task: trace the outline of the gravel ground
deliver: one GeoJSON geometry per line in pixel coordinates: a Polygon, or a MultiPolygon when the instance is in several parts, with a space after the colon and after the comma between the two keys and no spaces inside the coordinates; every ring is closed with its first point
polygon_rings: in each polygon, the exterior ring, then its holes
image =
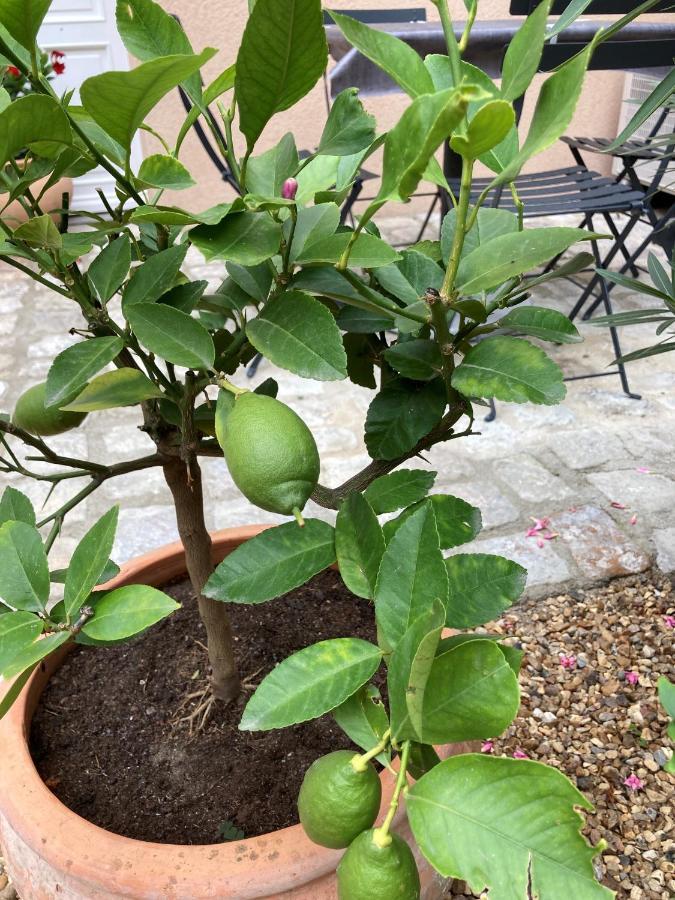
{"type": "MultiPolygon", "coordinates": [[[[661,769],[671,752],[666,734],[666,717],[656,702],[656,682],[661,673],[673,677],[673,629],[666,617],[675,615],[675,598],[670,581],[658,572],[613,581],[604,587],[525,602],[512,611],[496,626],[521,644],[525,652],[521,678],[522,701],[521,714],[505,736],[493,742],[492,753],[511,755],[518,753],[549,763],[567,774],[594,803],[597,811],[587,817],[586,836],[595,843],[603,838],[609,846],[598,865],[598,876],[623,900],[667,900],[675,894],[675,807],[672,778],[661,769]],[[640,779],[634,790],[624,784],[631,777],[640,779]]],[[[15,900],[16,894],[3,873],[3,861],[0,856],[0,900],[15,900]]],[[[462,882],[454,884],[451,896],[471,898],[462,882]]]]}

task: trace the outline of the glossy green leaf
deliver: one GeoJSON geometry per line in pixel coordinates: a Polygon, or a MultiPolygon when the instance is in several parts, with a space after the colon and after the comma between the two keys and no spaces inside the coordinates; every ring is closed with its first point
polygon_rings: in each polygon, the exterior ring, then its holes
{"type": "Polygon", "coordinates": [[[548,40],[560,33],[572,24],[577,18],[583,14],[593,0],[570,0],[564,10],[553,25],[547,30],[546,35],[548,40]]]}
{"type": "Polygon", "coordinates": [[[170,55],[144,62],[132,70],[107,72],[91,77],[84,81],[80,90],[83,106],[100,127],[123,147],[126,153],[130,153],[132,139],[148,114],[164,96],[196,72],[215,54],[215,50],[208,49],[197,55],[170,55]]]}
{"type": "Polygon", "coordinates": [[[454,151],[462,156],[473,160],[477,159],[500,144],[513,129],[515,122],[515,114],[512,105],[505,100],[497,99],[488,102],[479,109],[469,123],[466,134],[455,134],[451,140],[451,146],[454,151]]]}
{"type": "Polygon", "coordinates": [[[449,557],[445,562],[449,580],[449,595],[446,624],[450,627],[461,629],[482,625],[496,619],[520,597],[525,587],[528,572],[518,563],[500,556],[478,553],[474,554],[460,554],[449,557]]]}
{"type": "Polygon", "coordinates": [[[128,307],[126,317],[134,333],[143,346],[164,360],[187,368],[208,369],[213,366],[215,359],[215,349],[212,337],[202,324],[187,314],[163,304],[147,303],[141,303],[128,307]]]}
{"type": "Polygon", "coordinates": [[[34,46],[38,32],[51,4],[51,0],[0,0],[0,23],[23,48],[30,51],[34,46]]]}
{"type": "MultiPolygon", "coordinates": [[[[375,268],[383,266],[388,266],[400,258],[399,253],[387,243],[374,235],[362,232],[358,237],[352,247],[350,253],[349,262],[352,267],[375,268]]],[[[320,263],[337,263],[348,246],[352,232],[341,232],[327,237],[321,238],[312,243],[307,242],[295,258],[295,262],[300,265],[304,265],[320,263]]]]}
{"type": "Polygon", "coordinates": [[[366,112],[358,96],[358,88],[348,88],[340,93],[334,100],[319,143],[318,153],[336,156],[346,156],[354,154],[369,147],[375,139],[376,123],[374,117],[366,112]]]}
{"type": "Polygon", "coordinates": [[[347,377],[346,357],[339,329],[333,316],[325,305],[303,292],[290,290],[283,293],[268,303],[257,317],[247,324],[246,333],[251,344],[275,364],[296,374],[317,380],[339,380],[347,377]]]}
{"type": "Polygon", "coordinates": [[[225,445],[225,424],[228,417],[234,406],[234,395],[229,391],[224,389],[220,389],[217,397],[215,416],[215,426],[216,437],[222,449],[225,445]]]}
{"type": "Polygon", "coordinates": [[[149,303],[155,301],[173,286],[187,253],[188,244],[179,244],[150,257],[133,271],[132,276],[125,289],[123,297],[123,312],[133,305],[141,303],[149,303]]]}
{"type": "MultiPolygon", "coordinates": [[[[462,253],[462,260],[480,246],[489,242],[498,237],[518,232],[518,220],[515,214],[507,210],[486,207],[479,210],[475,221],[465,237],[462,253]]],[[[456,211],[453,207],[443,219],[441,234],[441,248],[443,260],[448,262],[455,234],[456,220],[456,211]]]]}
{"type": "Polygon", "coordinates": [[[294,521],[266,530],[243,544],[225,558],[216,569],[205,587],[205,595],[221,601],[250,604],[263,602],[278,597],[299,586],[334,563],[336,559],[334,530],[332,526],[320,520],[306,518],[304,527],[300,529],[294,521]]]}
{"type": "Polygon", "coordinates": [[[425,692],[419,737],[423,742],[436,744],[488,738],[501,734],[512,722],[518,711],[520,699],[517,678],[499,648],[492,640],[475,640],[460,644],[436,656],[429,674],[425,692]]]}
{"type": "Polygon", "coordinates": [[[393,650],[414,621],[432,609],[435,600],[445,605],[447,601],[448,582],[433,510],[429,505],[422,505],[400,528],[389,543],[382,558],[375,591],[375,606],[380,644],[389,650],[393,650]]]}
{"type": "Polygon", "coordinates": [[[409,249],[401,252],[401,259],[393,265],[382,268],[376,273],[377,280],[381,286],[407,305],[417,302],[430,287],[440,291],[443,279],[444,272],[436,261],[415,250],[409,249]]]}
{"type": "Polygon", "coordinates": [[[392,368],[406,378],[423,381],[438,377],[442,372],[443,363],[441,353],[437,342],[425,339],[416,339],[408,341],[398,342],[382,354],[392,368]]]}
{"type": "Polygon", "coordinates": [[[566,391],[561,370],[541,349],[522,339],[506,336],[499,336],[486,339],[471,349],[452,376],[452,386],[466,397],[494,398],[501,401],[521,403],[526,402],[553,405],[564,400],[566,391]]]}
{"type": "Polygon", "coordinates": [[[192,187],[196,183],[185,166],[175,157],[161,154],[155,154],[144,158],[137,175],[138,180],[148,185],[159,188],[171,190],[183,190],[192,187]]]}
{"type": "MultiPolygon", "coordinates": [[[[339,225],[340,215],[339,207],[334,203],[323,203],[318,205],[298,210],[296,224],[293,231],[291,249],[289,259],[294,263],[302,254],[305,246],[310,246],[334,235],[339,225]]],[[[284,237],[288,241],[291,236],[290,221],[284,227],[284,237]]]]}
{"type": "Polygon", "coordinates": [[[514,277],[545,263],[577,242],[602,237],[584,229],[557,226],[553,227],[531,228],[501,235],[480,245],[461,260],[457,276],[456,286],[464,294],[473,294],[493,288],[514,277]]]}
{"type": "MultiPolygon", "coordinates": [[[[387,713],[380,696],[378,689],[372,684],[366,684],[340,705],[332,710],[332,714],[339,726],[352,741],[366,751],[371,749],[380,742],[389,725],[387,713]]],[[[381,764],[386,765],[391,757],[388,749],[376,758],[381,764]]]]}
{"type": "Polygon", "coordinates": [[[270,119],[277,113],[291,107],[310,91],[325,71],[328,59],[328,51],[319,0],[288,0],[282,5],[276,0],[257,0],[246,26],[237,57],[235,89],[240,113],[240,129],[246,138],[249,150],[253,147],[270,119]]]}
{"type": "Polygon", "coordinates": [[[73,637],[70,632],[66,631],[47,635],[31,644],[15,655],[2,671],[3,678],[9,680],[22,674],[27,670],[32,670],[35,665],[73,637]]]}
{"type": "MultiPolygon", "coordinates": [[[[106,563],[95,585],[103,585],[115,578],[121,571],[119,566],[110,558],[106,563]]],[[[50,579],[52,583],[56,583],[65,584],[68,569],[56,569],[50,571],[50,579]]],[[[51,616],[54,617],[54,607],[51,611],[51,616]]],[[[63,605],[61,600],[59,605],[63,605]]]]}
{"type": "Polygon", "coordinates": [[[85,603],[91,592],[98,583],[103,572],[108,564],[114,541],[118,519],[118,507],[114,506],[102,516],[85,535],[76,547],[67,570],[63,598],[66,615],[69,619],[76,614],[85,603]]]}
{"type": "Polygon", "coordinates": [[[147,585],[128,585],[104,594],[95,604],[95,615],[82,627],[82,632],[91,639],[104,642],[122,640],[138,634],[180,608],[180,604],[161,591],[147,585]]]}
{"type": "Polygon", "coordinates": [[[507,644],[503,643],[504,635],[491,635],[480,633],[460,633],[444,638],[439,642],[438,655],[461,644],[477,640],[488,640],[493,642],[499,649],[514,673],[517,677],[519,673],[524,655],[524,650],[518,648],[507,644]]]}
{"type": "Polygon", "coordinates": [[[320,642],[301,650],[279,663],[263,680],[246,706],[240,725],[241,730],[255,731],[286,727],[318,717],[336,708],[368,681],[379,667],[382,654],[377,646],[358,638],[339,638],[320,642]]]}
{"type": "Polygon", "coordinates": [[[368,410],[365,426],[365,440],[370,457],[381,459],[393,459],[408,452],[441,420],[446,404],[446,395],[444,383],[439,379],[424,383],[412,382],[401,379],[392,379],[375,397],[368,410]]]}
{"type": "Polygon", "coordinates": [[[22,521],[7,521],[0,528],[0,599],[17,610],[43,611],[49,598],[50,586],[47,559],[40,535],[36,528],[22,521]]]}
{"type": "Polygon", "coordinates": [[[14,238],[25,242],[32,246],[38,247],[47,250],[59,250],[62,246],[62,237],[50,215],[45,214],[30,219],[15,229],[14,238]]]}
{"type": "Polygon", "coordinates": [[[124,341],[117,337],[101,337],[84,341],[67,348],[56,356],[50,368],[46,383],[45,402],[46,407],[55,407],[80,393],[89,380],[119,355],[124,346],[124,341]]]}
{"type": "Polygon", "coordinates": [[[43,623],[35,614],[27,611],[15,611],[0,616],[0,674],[8,666],[17,655],[35,642],[43,630],[43,623]]]}
{"type": "Polygon", "coordinates": [[[643,102],[625,127],[605,150],[611,151],[617,148],[623,143],[633,137],[638,128],[670,98],[675,90],[675,69],[671,69],[665,77],[657,83],[653,90],[643,102]]]}
{"type": "Polygon", "coordinates": [[[208,286],[208,281],[204,280],[199,280],[176,285],[159,298],[159,302],[188,314],[193,312],[208,286]]]}
{"type": "Polygon", "coordinates": [[[107,303],[120,287],[128,274],[131,263],[131,246],[129,237],[125,233],[110,243],[92,262],[87,271],[87,276],[98,297],[103,303],[107,303]]]}
{"type": "Polygon", "coordinates": [[[433,485],[437,474],[435,471],[402,469],[387,475],[381,476],[373,481],[364,492],[364,496],[377,515],[396,511],[422,500],[433,485]]]}
{"type": "Polygon", "coordinates": [[[134,405],[145,400],[164,396],[159,388],[146,376],[138,370],[129,368],[122,368],[98,376],[90,382],[84,390],[72,401],[61,409],[82,412],[87,412],[134,405]]]}
{"type": "Polygon", "coordinates": [[[215,225],[201,225],[191,230],[189,239],[203,254],[208,262],[214,259],[225,259],[247,266],[256,265],[275,255],[279,248],[281,233],[279,225],[266,213],[243,212],[226,216],[222,221],[215,225]]]}
{"type": "Polygon", "coordinates": [[[431,77],[427,71],[419,54],[405,42],[382,30],[370,27],[354,18],[331,11],[330,15],[350,43],[354,47],[363,55],[388,74],[410,97],[414,98],[422,94],[430,94],[434,92],[434,86],[431,77]]]}
{"type": "Polygon", "coordinates": [[[278,144],[262,154],[249,160],[246,175],[246,186],[250,193],[265,197],[281,197],[283,185],[286,179],[296,174],[299,164],[299,159],[294,137],[291,133],[287,133],[278,144]]]}
{"type": "Polygon", "coordinates": [[[385,546],[381,527],[373,510],[362,494],[356,492],[351,494],[341,503],[337,516],[335,528],[335,545],[339,570],[344,583],[351,592],[365,599],[373,599],[378,572],[385,546]]]}
{"type": "Polygon", "coordinates": [[[40,156],[52,158],[59,155],[65,146],[72,145],[73,135],[66,115],[58,102],[53,97],[32,94],[13,101],[9,106],[0,113],[0,165],[4,166],[8,161],[12,160],[26,147],[39,150],[40,156]]]}
{"type": "Polygon", "coordinates": [[[0,720],[4,717],[18,697],[28,681],[37,663],[24,670],[21,675],[16,678],[9,688],[6,689],[0,701],[0,720]]]}
{"type": "Polygon", "coordinates": [[[476,895],[487,888],[492,900],[510,900],[530,894],[543,898],[579,897],[585,900],[609,900],[615,894],[595,881],[592,860],[602,847],[590,847],[580,833],[584,821],[574,807],[592,811],[592,805],[561,772],[538,762],[469,754],[446,759],[420,779],[411,789],[406,802],[408,817],[415,839],[423,854],[441,875],[465,880],[476,895]]]}
{"type": "Polygon", "coordinates": [[[23,522],[31,526],[35,526],[36,522],[36,517],[34,508],[29,498],[24,494],[11,486],[7,486],[4,490],[0,502],[0,526],[9,521],[18,521],[23,522]]]}
{"type": "Polygon", "coordinates": [[[165,206],[139,206],[132,210],[130,217],[131,222],[139,224],[161,224],[169,226],[186,226],[199,224],[212,225],[217,224],[223,220],[228,213],[245,209],[242,198],[238,198],[231,203],[225,203],[217,204],[201,213],[189,213],[182,209],[165,206]]]}
{"type": "Polygon", "coordinates": [[[551,5],[551,0],[543,0],[527,18],[509,44],[503,60],[501,93],[505,100],[513,101],[522,96],[530,85],[539,67],[547,31],[547,19],[551,5]]]}
{"type": "Polygon", "coordinates": [[[450,549],[468,542],[475,538],[482,528],[482,520],[480,510],[460,498],[444,494],[433,494],[403,511],[398,517],[387,522],[383,528],[386,542],[389,542],[399,528],[422,504],[429,505],[433,508],[439,533],[440,545],[442,549],[450,549]]]}
{"type": "Polygon", "coordinates": [[[533,306],[521,306],[510,310],[504,317],[499,320],[499,326],[515,332],[540,338],[540,339],[557,343],[577,343],[583,340],[575,326],[568,317],[556,310],[533,306]]]}
{"type": "Polygon", "coordinates": [[[437,752],[432,746],[413,741],[411,741],[408,768],[409,774],[416,780],[420,778],[438,764],[441,760],[437,752]]]}

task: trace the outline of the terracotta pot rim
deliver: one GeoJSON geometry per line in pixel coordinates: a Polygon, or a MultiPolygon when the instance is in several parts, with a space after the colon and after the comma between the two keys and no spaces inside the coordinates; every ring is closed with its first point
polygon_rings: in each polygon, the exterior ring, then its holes
{"type": "MultiPolygon", "coordinates": [[[[30,723],[44,686],[72,649],[72,644],[50,658],[42,672],[37,668],[17,701],[0,725],[3,750],[0,756],[0,837],[4,817],[17,835],[55,869],[71,869],[73,877],[96,866],[105,884],[111,883],[126,896],[154,898],[171,874],[176,881],[171,890],[189,885],[193,897],[218,896],[209,892],[216,884],[220,897],[250,898],[274,895],[312,881],[333,871],[343,851],[325,849],[312,843],[299,825],[236,842],[204,845],[164,844],[133,839],[109,832],[78,815],[58,800],[41,779],[27,746],[30,723]],[[259,876],[266,867],[273,870],[274,882],[272,886],[259,876]],[[282,848],[291,845],[294,852],[278,853],[282,848]],[[84,856],[79,848],[88,848],[84,856]]],[[[178,541],[129,561],[106,587],[141,581],[158,586],[184,573],[184,549],[178,541]]],[[[222,559],[229,551],[271,525],[231,528],[213,533],[214,559],[222,559]]],[[[383,793],[381,816],[388,806],[395,782],[390,772],[382,770],[383,793]]],[[[6,687],[0,680],[0,697],[6,687]]],[[[397,819],[405,814],[401,806],[397,819]]]]}

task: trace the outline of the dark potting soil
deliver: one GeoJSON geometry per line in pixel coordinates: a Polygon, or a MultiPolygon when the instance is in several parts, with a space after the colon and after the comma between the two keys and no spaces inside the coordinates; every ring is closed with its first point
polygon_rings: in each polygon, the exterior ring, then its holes
{"type": "MultiPolygon", "coordinates": [[[[205,684],[206,668],[205,637],[189,584],[183,580],[165,588],[183,607],[135,641],[112,648],[77,648],[50,681],[35,715],[31,732],[31,752],[42,778],[61,801],[79,815],[110,831],[136,839],[179,844],[208,844],[223,841],[222,830],[237,838],[255,836],[297,823],[296,799],[305,771],[316,758],[330,751],[353,746],[330,716],[282,730],[250,733],[237,730],[249,689],[235,705],[219,705],[205,729],[193,735],[175,720],[182,701],[205,684]]],[[[256,684],[280,661],[308,644],[335,637],[354,636],[376,640],[372,604],[351,595],[334,571],[326,571],[298,590],[268,603],[253,606],[229,605],[242,677],[256,684]]]]}

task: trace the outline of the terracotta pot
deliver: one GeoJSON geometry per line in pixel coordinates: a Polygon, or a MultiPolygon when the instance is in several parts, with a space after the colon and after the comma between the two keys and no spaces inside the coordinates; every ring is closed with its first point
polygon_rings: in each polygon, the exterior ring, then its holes
{"type": "MultiPolygon", "coordinates": [[[[200,900],[208,898],[287,900],[334,900],[337,896],[335,868],[343,852],[320,848],[307,838],[299,825],[243,841],[205,846],[162,844],[138,841],[110,833],[78,816],[59,801],[44,784],[33,763],[27,743],[31,720],[41,695],[51,675],[58,669],[69,651],[63,648],[34,673],[22,694],[0,725],[0,841],[8,870],[22,900],[110,900],[127,897],[136,900],[200,900]]],[[[174,543],[128,563],[110,586],[138,583],[160,586],[186,572],[182,544],[174,543]]],[[[220,531],[214,535],[214,563],[265,527],[255,526],[220,531]]],[[[445,883],[416,851],[424,900],[440,899],[445,883]]],[[[392,776],[384,771],[381,818],[389,804],[394,784],[392,776]]],[[[396,831],[413,844],[402,809],[396,820],[396,831]]],[[[466,752],[468,747],[454,745],[453,752],[466,752]]]]}

